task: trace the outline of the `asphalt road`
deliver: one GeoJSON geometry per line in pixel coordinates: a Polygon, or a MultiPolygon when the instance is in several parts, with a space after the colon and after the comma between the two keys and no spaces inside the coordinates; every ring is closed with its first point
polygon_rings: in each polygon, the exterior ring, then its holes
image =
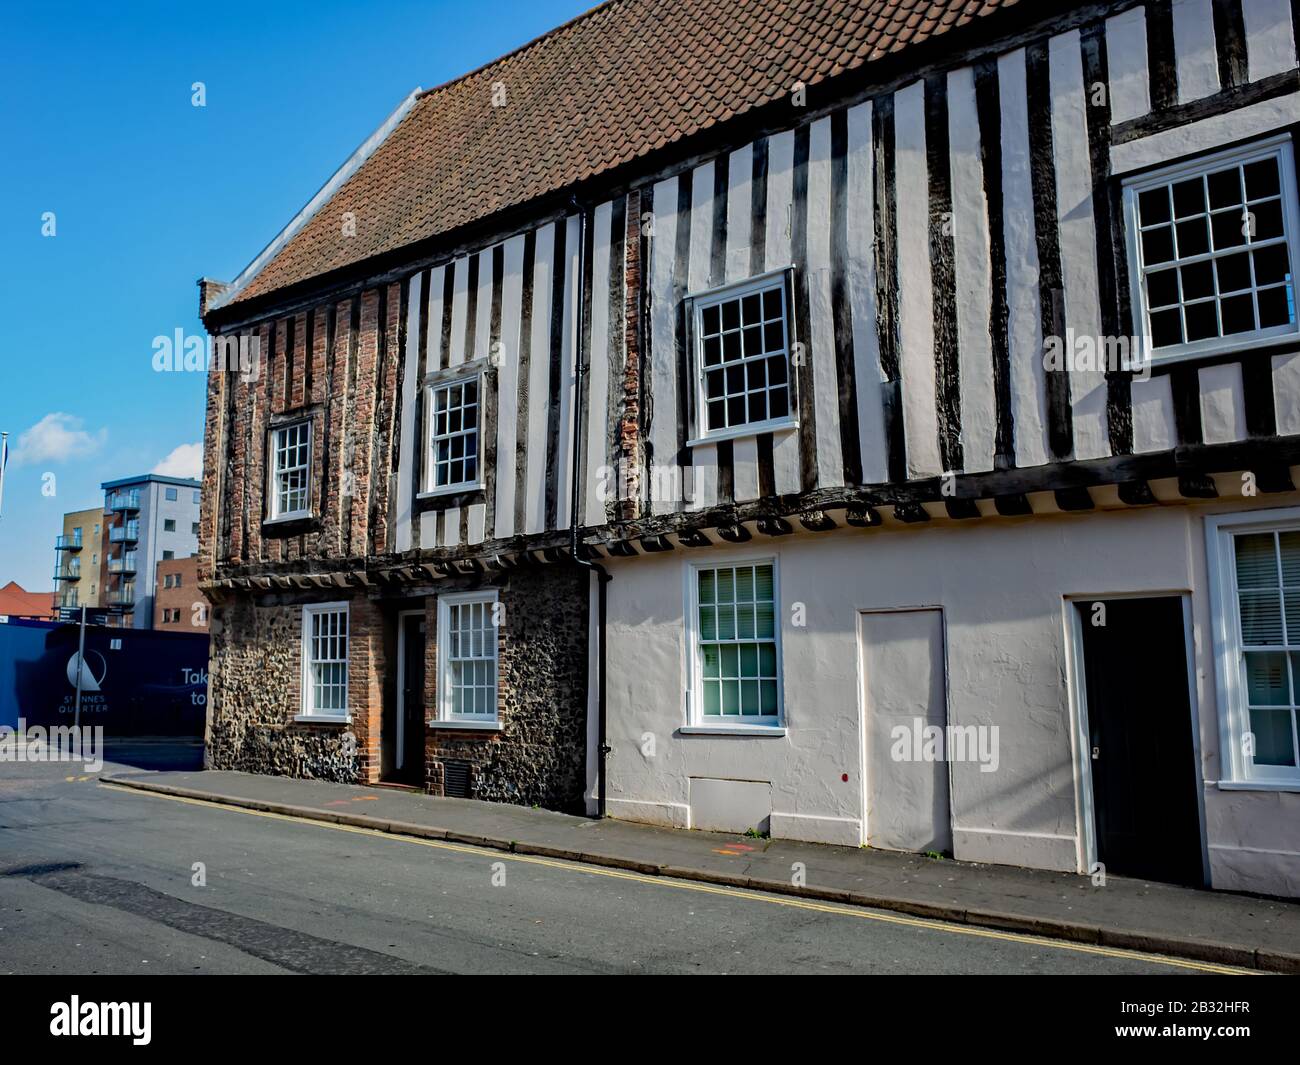
{"type": "MultiPolygon", "coordinates": [[[[1085,974],[1198,973],[1196,964],[912,920],[900,915],[741,891],[428,841],[416,841],[102,787],[78,766],[0,763],[0,973],[115,974],[150,973],[1060,973],[1085,974]]],[[[131,767],[179,767],[165,749],[143,746],[115,753],[103,773],[131,767]]]]}

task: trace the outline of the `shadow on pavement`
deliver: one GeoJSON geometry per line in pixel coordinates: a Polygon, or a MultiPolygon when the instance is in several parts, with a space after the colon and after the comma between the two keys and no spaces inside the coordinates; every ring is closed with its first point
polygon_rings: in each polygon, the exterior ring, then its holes
{"type": "Polygon", "coordinates": [[[201,740],[164,737],[132,737],[134,738],[105,739],[103,757],[105,762],[139,769],[161,771],[197,771],[203,768],[203,744],[201,740]]]}

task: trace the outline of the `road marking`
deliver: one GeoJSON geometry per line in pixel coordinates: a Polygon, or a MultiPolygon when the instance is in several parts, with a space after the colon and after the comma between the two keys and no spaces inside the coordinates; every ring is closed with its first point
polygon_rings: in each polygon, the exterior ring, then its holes
{"type": "Polygon", "coordinates": [[[937,920],[904,916],[812,900],[643,874],[618,869],[439,840],[425,839],[371,828],[333,823],[206,800],[138,789],[101,781],[100,786],[111,790],[292,823],[346,832],[465,854],[502,859],[578,873],[632,881],[643,884],[742,899],[755,902],[955,934],[1167,966],[1223,975],[1265,975],[1256,971],[1212,963],[954,924],[937,920]]]}

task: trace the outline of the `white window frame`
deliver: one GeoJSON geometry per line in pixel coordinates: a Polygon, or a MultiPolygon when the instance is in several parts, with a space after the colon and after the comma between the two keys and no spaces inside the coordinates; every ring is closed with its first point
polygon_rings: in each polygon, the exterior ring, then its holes
{"type": "MultiPolygon", "coordinates": [[[[689,305],[695,401],[694,435],[688,446],[753,436],[765,432],[793,429],[798,427],[796,374],[791,355],[796,339],[789,296],[793,267],[784,267],[733,283],[685,296],[689,305]],[[754,293],[762,293],[772,289],[779,290],[781,296],[785,343],[787,416],[717,429],[708,428],[704,354],[703,314],[706,309],[743,298],[754,293]]],[[[773,352],[763,356],[770,359],[773,352]]]]}
{"type": "Polygon", "coordinates": [[[496,605],[500,599],[496,588],[487,590],[439,595],[437,611],[437,680],[436,717],[429,724],[447,727],[501,730],[500,709],[500,630],[496,623],[496,605]],[[492,618],[493,645],[491,658],[494,683],[492,715],[457,715],[452,713],[452,673],[448,639],[450,630],[452,606],[472,605],[478,603],[484,604],[492,618]]]}
{"type": "MultiPolygon", "coordinates": [[[[1209,584],[1214,663],[1218,698],[1220,778],[1217,786],[1226,790],[1259,790],[1300,791],[1300,766],[1257,766],[1244,754],[1242,741],[1251,728],[1243,670],[1245,657],[1241,649],[1234,538],[1241,534],[1300,531],[1300,508],[1282,508],[1214,516],[1206,519],[1207,567],[1209,584]]],[[[1278,650],[1285,654],[1285,645],[1278,650]]]]}
{"type": "Polygon", "coordinates": [[[295,721],[346,723],[350,721],[350,694],[347,664],[350,659],[351,646],[350,603],[345,600],[313,604],[307,604],[302,607],[301,628],[301,678],[300,711],[295,717],[295,721]],[[311,671],[312,661],[311,653],[312,621],[315,616],[329,613],[342,613],[345,622],[344,695],[344,708],[342,712],[335,710],[322,712],[314,707],[314,688],[311,671]]]}
{"type": "Polygon", "coordinates": [[[270,428],[269,521],[285,521],[310,517],[313,429],[312,419],[303,419],[270,428]],[[305,470],[305,506],[299,510],[285,511],[280,510],[280,479],[282,474],[297,469],[305,470]],[[306,464],[281,469],[279,457],[280,453],[279,439],[281,434],[305,426],[307,434],[305,444],[306,464]]]}
{"type": "MultiPolygon", "coordinates": [[[[1152,188],[1167,185],[1196,174],[1204,174],[1232,163],[1240,165],[1275,155],[1278,160],[1284,239],[1290,256],[1293,293],[1300,300],[1300,286],[1296,261],[1300,253],[1300,197],[1297,190],[1293,145],[1289,134],[1279,134],[1234,148],[1201,155],[1124,179],[1122,183],[1126,249],[1128,255],[1130,296],[1135,345],[1141,360],[1157,365],[1179,362],[1211,354],[1226,353],[1277,344],[1300,333],[1300,314],[1297,322],[1227,337],[1213,337],[1157,349],[1153,346],[1148,325],[1146,286],[1141,263],[1138,195],[1152,188]]],[[[1162,267],[1176,265],[1175,261],[1162,267]]]]}
{"type": "Polygon", "coordinates": [[[679,730],[684,734],[761,736],[786,736],[784,696],[782,609],[779,562],[775,555],[723,557],[715,560],[685,563],[684,611],[685,650],[685,725],[679,730]],[[759,717],[742,717],[738,715],[705,715],[704,710],[703,667],[699,635],[699,575],[700,571],[769,564],[773,567],[774,642],[776,661],[777,707],[776,714],[759,717]]]}
{"type": "MultiPolygon", "coordinates": [[[[484,416],[484,375],[481,369],[428,379],[425,384],[425,409],[427,413],[427,434],[425,442],[425,459],[424,484],[420,496],[436,496],[462,493],[480,490],[484,485],[483,458],[484,416]],[[436,432],[436,393],[472,381],[477,385],[475,440],[475,479],[441,486],[436,485],[437,464],[434,449],[439,436],[436,432]]],[[[462,429],[456,433],[443,434],[447,437],[465,435],[462,429]]]]}

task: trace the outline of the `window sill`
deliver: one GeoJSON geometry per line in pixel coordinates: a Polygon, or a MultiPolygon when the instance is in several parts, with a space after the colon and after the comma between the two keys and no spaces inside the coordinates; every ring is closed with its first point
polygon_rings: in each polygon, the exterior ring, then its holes
{"type": "Polygon", "coordinates": [[[677,731],[682,735],[742,736],[761,737],[783,737],[787,735],[787,730],[784,726],[766,725],[740,726],[712,725],[691,725],[689,726],[680,726],[677,731]]]}
{"type": "Polygon", "coordinates": [[[1187,363],[1241,354],[1254,349],[1275,347],[1293,342],[1300,339],[1300,330],[1290,326],[1274,327],[1269,331],[1243,335],[1236,339],[1229,337],[1221,337],[1199,342],[1194,345],[1181,345],[1177,348],[1149,350],[1144,347],[1133,357],[1134,369],[1154,372],[1187,363]]]}
{"type": "Polygon", "coordinates": [[[423,491],[417,494],[416,498],[421,500],[439,498],[445,496],[467,494],[484,490],[484,484],[480,482],[447,486],[431,490],[423,491]]]}
{"type": "Polygon", "coordinates": [[[350,714],[338,715],[331,715],[300,713],[294,716],[293,721],[299,724],[328,725],[347,725],[351,723],[350,714]]]}
{"type": "Polygon", "coordinates": [[[426,721],[426,727],[430,729],[445,730],[463,730],[497,732],[503,731],[504,725],[499,721],[477,721],[442,719],[431,719],[426,721]]]}
{"type": "Polygon", "coordinates": [[[1253,781],[1221,780],[1216,784],[1220,790],[1235,791],[1259,791],[1300,793],[1300,781],[1253,781]]]}
{"type": "Polygon", "coordinates": [[[686,446],[691,447],[709,445],[724,441],[757,436],[768,432],[781,433],[798,430],[798,420],[784,420],[777,422],[753,423],[711,432],[706,435],[688,440],[686,446]]]}
{"type": "Polygon", "coordinates": [[[262,526],[268,526],[306,521],[311,519],[314,515],[309,511],[300,511],[263,519],[262,526]]]}

